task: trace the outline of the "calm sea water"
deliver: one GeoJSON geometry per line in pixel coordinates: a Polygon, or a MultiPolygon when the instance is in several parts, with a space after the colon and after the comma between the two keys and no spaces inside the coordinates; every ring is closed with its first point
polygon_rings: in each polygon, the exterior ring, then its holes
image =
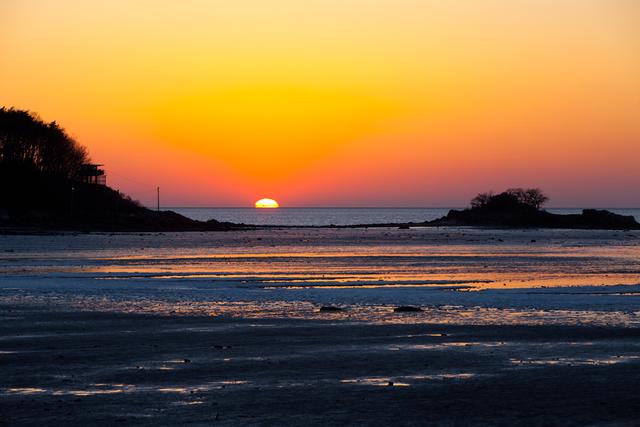
{"type": "MultiPolygon", "coordinates": [[[[193,219],[200,220],[216,219],[220,221],[260,225],[343,225],[385,223],[418,222],[436,219],[446,215],[451,208],[290,208],[268,209],[242,208],[206,208],[173,207],[167,208],[193,219]]],[[[608,209],[614,212],[625,215],[632,215],[640,222],[640,209],[608,209]]],[[[580,213],[582,209],[547,209],[551,212],[564,214],[580,213]]]]}

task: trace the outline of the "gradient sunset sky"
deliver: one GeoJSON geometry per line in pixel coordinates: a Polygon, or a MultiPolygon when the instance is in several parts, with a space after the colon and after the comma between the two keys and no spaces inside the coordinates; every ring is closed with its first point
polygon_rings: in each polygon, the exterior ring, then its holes
{"type": "Polygon", "coordinates": [[[640,207],[640,0],[185,0],[175,1],[1,0],[0,5],[0,105],[36,111],[44,120],[55,120],[89,150],[94,161],[105,164],[110,185],[149,205],[155,203],[155,186],[161,186],[163,206],[250,206],[260,197],[273,197],[283,206],[463,206],[477,192],[517,186],[541,187],[552,197],[551,206],[640,207]]]}

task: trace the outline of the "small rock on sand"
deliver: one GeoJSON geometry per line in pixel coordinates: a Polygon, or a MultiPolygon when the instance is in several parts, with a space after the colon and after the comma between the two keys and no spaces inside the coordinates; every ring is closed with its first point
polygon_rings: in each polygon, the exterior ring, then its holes
{"type": "Polygon", "coordinates": [[[321,312],[335,312],[342,311],[342,308],[334,306],[323,306],[318,310],[321,312]]]}
{"type": "Polygon", "coordinates": [[[419,307],[411,306],[400,306],[395,308],[394,307],[394,312],[420,312],[423,310],[419,307]]]}

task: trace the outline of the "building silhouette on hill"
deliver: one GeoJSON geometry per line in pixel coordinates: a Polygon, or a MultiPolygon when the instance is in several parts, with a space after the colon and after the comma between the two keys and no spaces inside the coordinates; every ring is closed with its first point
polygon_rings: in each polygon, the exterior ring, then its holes
{"type": "Polygon", "coordinates": [[[106,185],[106,175],[104,169],[101,168],[102,164],[91,164],[87,163],[82,165],[80,169],[80,179],[82,183],[101,185],[106,185]]]}

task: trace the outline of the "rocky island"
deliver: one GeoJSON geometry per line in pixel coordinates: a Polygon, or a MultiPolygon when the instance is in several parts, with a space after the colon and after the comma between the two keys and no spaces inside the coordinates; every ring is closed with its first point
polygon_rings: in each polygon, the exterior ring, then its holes
{"type": "Polygon", "coordinates": [[[496,195],[489,193],[480,194],[472,200],[470,209],[460,210],[451,210],[446,216],[428,223],[428,225],[443,226],[483,226],[520,228],[524,227],[539,228],[599,229],[640,229],[640,225],[633,216],[625,216],[605,210],[589,209],[584,209],[581,214],[554,214],[541,209],[541,205],[548,200],[539,189],[511,189],[496,195]]]}

